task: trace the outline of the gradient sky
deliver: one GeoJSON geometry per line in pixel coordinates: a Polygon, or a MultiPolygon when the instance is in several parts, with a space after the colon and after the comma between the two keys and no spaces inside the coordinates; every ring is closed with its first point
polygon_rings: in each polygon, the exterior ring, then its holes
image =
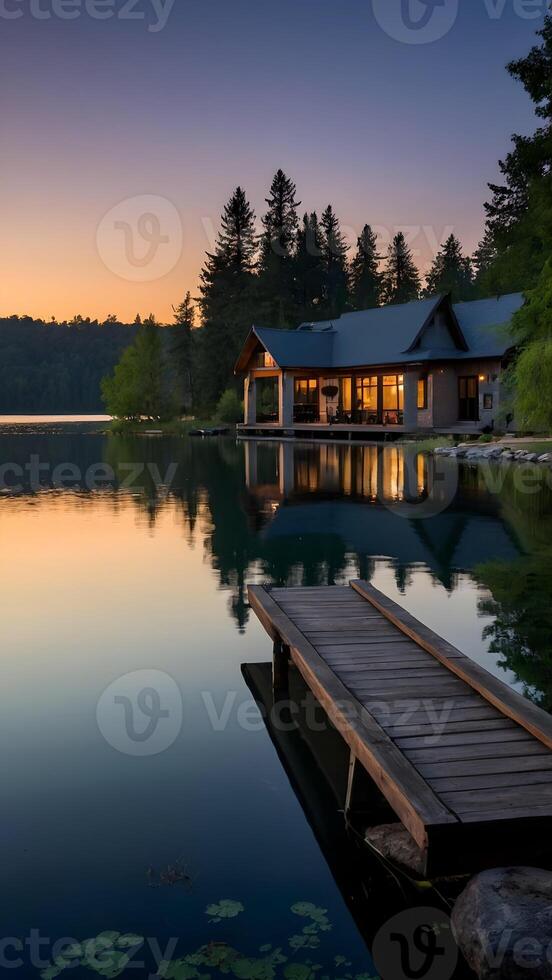
{"type": "MultiPolygon", "coordinates": [[[[420,266],[425,269],[442,238],[453,229],[470,252],[482,234],[486,182],[496,178],[498,157],[506,153],[512,131],[531,132],[536,125],[530,101],[503,68],[508,60],[527,52],[544,17],[545,1],[520,6],[520,0],[461,0],[456,23],[442,40],[413,46],[390,38],[376,20],[372,0],[278,0],[176,0],[164,30],[147,31],[156,20],[150,0],[137,0],[135,10],[146,19],[95,21],[82,9],[76,20],[37,19],[30,10],[50,12],[58,0],[0,0],[1,161],[0,314],[24,313],[64,318],[76,313],[103,318],[111,311],[124,320],[151,311],[165,321],[187,288],[195,291],[205,249],[212,243],[221,209],[233,188],[241,182],[260,215],[274,169],[281,167],[295,179],[304,208],[320,210],[331,200],[352,239],[366,220],[381,230],[382,242],[399,228],[427,229],[411,233],[420,266]],[[151,244],[134,233],[134,253],[123,250],[126,231],[115,220],[133,227],[144,212],[160,217],[159,232],[170,239],[154,250],[154,263],[129,266],[129,253],[139,261],[151,244]],[[101,223],[111,209],[130,198],[130,203],[101,223]],[[20,19],[6,20],[4,11],[23,11],[20,19]],[[178,223],[183,229],[182,249],[178,239],[178,223]]],[[[158,231],[147,218],[143,230],[155,239],[158,231]]],[[[112,0],[119,14],[124,0],[112,0]]]]}

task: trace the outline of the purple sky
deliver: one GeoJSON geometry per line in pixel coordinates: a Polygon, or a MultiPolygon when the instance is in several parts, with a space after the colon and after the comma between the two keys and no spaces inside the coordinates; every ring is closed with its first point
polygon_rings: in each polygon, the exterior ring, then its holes
{"type": "MultiPolygon", "coordinates": [[[[498,157],[507,153],[511,132],[531,132],[535,126],[531,102],[503,69],[508,60],[526,53],[544,17],[547,0],[447,0],[428,17],[428,28],[409,30],[398,15],[405,0],[279,0],[278,4],[251,0],[176,0],[161,13],[165,0],[132,0],[135,20],[123,17],[126,0],[99,0],[88,9],[84,0],[0,0],[0,59],[2,118],[2,211],[0,312],[69,317],[76,313],[102,317],[112,311],[124,319],[152,311],[165,321],[186,289],[195,291],[204,251],[212,241],[222,206],[237,183],[243,184],[259,215],[274,170],[280,166],[295,179],[304,208],[320,210],[331,200],[352,240],[367,220],[378,229],[383,245],[398,228],[406,229],[422,269],[426,269],[438,245],[452,229],[471,252],[482,233],[486,181],[496,179],[498,157]],[[404,43],[424,40],[427,31],[445,35],[430,43],[404,43]],[[102,21],[90,15],[101,11],[114,15],[102,21]],[[60,13],[79,15],[71,21],[60,18],[60,13]]],[[[414,20],[425,12],[420,0],[409,0],[414,20]]]]}

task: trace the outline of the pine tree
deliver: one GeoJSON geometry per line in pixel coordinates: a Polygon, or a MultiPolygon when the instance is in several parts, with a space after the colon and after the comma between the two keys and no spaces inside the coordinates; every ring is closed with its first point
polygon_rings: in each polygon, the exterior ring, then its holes
{"type": "Polygon", "coordinates": [[[350,276],[351,286],[351,300],[353,308],[357,310],[371,309],[380,306],[381,302],[383,285],[383,277],[379,270],[379,263],[381,258],[378,254],[376,237],[370,225],[366,224],[357,240],[357,251],[351,262],[350,276]]]}
{"type": "Polygon", "coordinates": [[[552,164],[552,88],[549,81],[552,76],[552,15],[546,15],[543,28],[536,35],[542,39],[542,43],[533,47],[527,56],[509,64],[506,68],[512,77],[521,82],[535,105],[536,115],[545,122],[529,137],[514,135],[512,151],[499,164],[504,180],[501,184],[488,184],[493,196],[485,205],[487,219],[486,235],[495,248],[497,255],[487,274],[483,276],[481,286],[483,292],[505,292],[534,285],[548,255],[547,242],[550,236],[550,224],[541,221],[542,206],[550,209],[552,164]]]}
{"type": "Polygon", "coordinates": [[[134,325],[139,327],[140,326],[142,325],[142,320],[140,314],[137,314],[134,321],[134,325]]]}
{"type": "Polygon", "coordinates": [[[326,316],[331,317],[339,316],[347,306],[349,289],[347,255],[348,247],[341,232],[338,219],[330,204],[322,214],[321,223],[322,235],[321,239],[324,274],[324,289],[326,312],[326,316]]]}
{"type": "Polygon", "coordinates": [[[203,407],[210,408],[215,406],[233,374],[233,367],[252,322],[254,274],[257,243],[255,231],[255,215],[242,188],[237,187],[223,211],[220,230],[214,252],[208,254],[200,279],[200,307],[202,327],[197,337],[196,356],[197,397],[203,407]]]}
{"type": "Polygon", "coordinates": [[[384,274],[384,296],[386,304],[403,304],[419,298],[421,287],[420,277],[413,259],[412,253],[407,244],[403,233],[399,232],[394,238],[389,248],[388,253],[387,267],[384,274]]]}
{"type": "Polygon", "coordinates": [[[427,277],[425,296],[432,296],[442,293],[451,294],[453,302],[465,301],[470,299],[473,294],[473,273],[471,260],[463,255],[461,242],[452,234],[451,234],[435,258],[427,277]]]}
{"type": "Polygon", "coordinates": [[[472,263],[475,270],[475,281],[477,290],[484,277],[495,261],[497,257],[497,250],[490,232],[487,228],[482,239],[474,253],[472,259],[472,263]]]}
{"type": "Polygon", "coordinates": [[[263,319],[274,326],[287,327],[291,325],[293,318],[293,270],[294,249],[298,228],[298,218],[297,213],[300,203],[296,199],[296,186],[280,168],[273,178],[270,190],[270,195],[266,200],[269,209],[262,220],[264,231],[261,237],[261,246],[259,264],[258,293],[259,306],[263,319]]]}
{"type": "Polygon", "coordinates": [[[172,330],[171,356],[175,366],[176,382],[176,389],[179,394],[179,409],[182,414],[191,411],[193,400],[192,359],[192,351],[193,331],[195,324],[195,308],[189,290],[185,295],[184,299],[177,307],[173,307],[175,324],[172,330]]]}
{"type": "Polygon", "coordinates": [[[322,240],[317,213],[313,211],[310,215],[305,212],[297,237],[294,264],[295,271],[294,282],[294,301],[295,318],[297,322],[309,322],[323,317],[324,290],[324,268],[322,258],[322,240]]]}

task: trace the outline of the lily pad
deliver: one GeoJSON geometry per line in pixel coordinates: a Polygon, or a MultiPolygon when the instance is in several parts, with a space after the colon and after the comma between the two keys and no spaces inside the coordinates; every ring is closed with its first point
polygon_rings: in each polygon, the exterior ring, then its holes
{"type": "Polygon", "coordinates": [[[221,899],[218,903],[214,903],[208,906],[205,913],[210,916],[212,923],[217,923],[226,918],[234,918],[244,911],[244,907],[241,902],[229,899],[221,899]]]}

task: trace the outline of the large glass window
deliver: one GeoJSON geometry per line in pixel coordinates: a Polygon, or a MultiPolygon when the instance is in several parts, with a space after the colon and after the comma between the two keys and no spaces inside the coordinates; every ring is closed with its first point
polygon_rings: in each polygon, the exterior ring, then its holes
{"type": "Polygon", "coordinates": [[[295,379],[295,403],[302,405],[311,405],[318,404],[318,379],[295,379]]]}
{"type": "Polygon", "coordinates": [[[294,382],[294,417],[296,422],[314,422],[319,420],[319,392],[318,379],[314,378],[307,379],[296,378],[294,382]]]}
{"type": "Polygon", "coordinates": [[[342,412],[349,413],[352,411],[352,377],[342,377],[339,379],[340,395],[340,409],[342,412]]]}
{"type": "Polygon", "coordinates": [[[377,423],[378,419],[378,376],[363,376],[356,378],[356,410],[359,415],[359,421],[371,424],[377,423]]]}
{"type": "Polygon", "coordinates": [[[383,410],[383,420],[384,424],[403,424],[404,400],[404,375],[387,375],[383,377],[383,396],[382,400],[383,410]]]}

